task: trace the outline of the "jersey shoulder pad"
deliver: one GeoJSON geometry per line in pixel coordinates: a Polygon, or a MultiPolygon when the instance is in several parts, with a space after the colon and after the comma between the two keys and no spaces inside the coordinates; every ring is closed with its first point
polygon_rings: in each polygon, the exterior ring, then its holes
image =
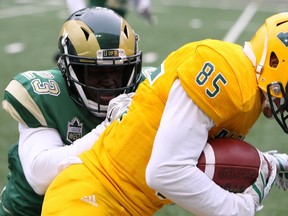
{"type": "Polygon", "coordinates": [[[47,126],[44,110],[51,106],[55,105],[55,98],[59,96],[63,92],[68,95],[66,88],[64,79],[61,72],[58,70],[47,70],[43,71],[27,71],[19,74],[13,78],[6,88],[4,92],[3,108],[17,121],[29,126],[30,127],[47,126]]]}
{"type": "Polygon", "coordinates": [[[238,112],[243,112],[251,110],[257,101],[255,99],[255,95],[258,94],[256,81],[254,77],[255,75],[253,68],[249,66],[249,61],[244,55],[240,46],[217,41],[206,41],[200,44],[191,51],[191,57],[181,65],[178,67],[178,75],[183,87],[187,93],[199,107],[217,123],[224,121],[235,115],[238,112]],[[247,80],[245,83],[244,76],[247,80]]]}

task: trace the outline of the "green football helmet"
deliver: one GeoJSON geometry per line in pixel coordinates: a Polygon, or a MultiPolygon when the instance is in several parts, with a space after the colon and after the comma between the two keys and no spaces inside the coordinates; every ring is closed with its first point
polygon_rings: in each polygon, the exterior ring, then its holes
{"type": "Polygon", "coordinates": [[[74,13],[66,20],[61,29],[59,36],[58,44],[61,54],[58,63],[60,69],[66,77],[71,96],[75,102],[84,107],[99,117],[105,117],[109,101],[122,93],[128,93],[134,91],[140,81],[141,73],[142,53],[138,49],[138,44],[139,38],[125,19],[110,9],[99,7],[85,8],[74,13]]]}

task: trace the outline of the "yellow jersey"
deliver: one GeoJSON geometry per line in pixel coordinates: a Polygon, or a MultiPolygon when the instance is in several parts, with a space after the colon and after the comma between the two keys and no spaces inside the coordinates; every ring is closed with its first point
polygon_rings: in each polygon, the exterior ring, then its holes
{"type": "Polygon", "coordinates": [[[260,94],[257,84],[254,69],[250,61],[242,51],[241,46],[215,40],[205,40],[187,44],[170,54],[164,61],[161,66],[151,73],[139,87],[127,112],[109,126],[90,150],[79,155],[83,162],[88,168],[103,184],[106,189],[133,215],[151,215],[165,204],[171,202],[155,195],[156,192],[149,188],[145,181],[145,172],[152,150],[154,140],[170,90],[174,81],[178,78],[184,90],[195,104],[214,121],[215,125],[209,132],[209,137],[230,137],[243,139],[258,118],[261,112],[261,105],[260,94]]]}

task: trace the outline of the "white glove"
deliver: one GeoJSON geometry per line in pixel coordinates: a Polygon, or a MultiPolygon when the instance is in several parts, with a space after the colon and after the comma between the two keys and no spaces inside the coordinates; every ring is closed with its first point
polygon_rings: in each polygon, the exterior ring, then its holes
{"type": "Polygon", "coordinates": [[[122,94],[111,100],[110,101],[108,105],[106,118],[105,119],[102,123],[98,125],[91,131],[94,135],[93,136],[94,140],[97,140],[102,133],[106,128],[107,127],[122,114],[128,110],[128,106],[131,104],[132,98],[133,97],[135,93],[131,93],[127,94],[122,94]]]}
{"type": "Polygon", "coordinates": [[[106,118],[104,121],[106,125],[105,126],[107,127],[109,125],[122,114],[128,110],[128,106],[131,104],[132,98],[133,97],[135,93],[134,92],[132,93],[126,94],[122,94],[114,98],[110,101],[107,109],[107,113],[106,118]]]}
{"type": "Polygon", "coordinates": [[[260,211],[263,207],[264,206],[260,203],[267,197],[274,182],[276,174],[276,166],[275,162],[270,158],[272,157],[266,157],[266,154],[259,151],[258,151],[260,158],[260,164],[259,173],[258,177],[255,182],[244,191],[245,194],[251,194],[254,201],[256,211],[260,211]]]}
{"type": "Polygon", "coordinates": [[[275,185],[280,188],[281,188],[286,191],[288,188],[288,155],[286,154],[281,154],[279,153],[275,150],[270,150],[272,151],[265,152],[266,157],[271,157],[270,161],[271,160],[274,160],[275,163],[277,168],[277,173],[275,181],[275,185]]]}

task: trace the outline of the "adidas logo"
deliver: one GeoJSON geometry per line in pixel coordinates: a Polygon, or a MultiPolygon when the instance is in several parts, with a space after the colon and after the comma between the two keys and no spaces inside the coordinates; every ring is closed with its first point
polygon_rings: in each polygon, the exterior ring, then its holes
{"type": "Polygon", "coordinates": [[[96,207],[98,207],[98,205],[96,201],[96,196],[95,195],[91,195],[89,196],[85,196],[80,199],[80,200],[96,207]]]}

